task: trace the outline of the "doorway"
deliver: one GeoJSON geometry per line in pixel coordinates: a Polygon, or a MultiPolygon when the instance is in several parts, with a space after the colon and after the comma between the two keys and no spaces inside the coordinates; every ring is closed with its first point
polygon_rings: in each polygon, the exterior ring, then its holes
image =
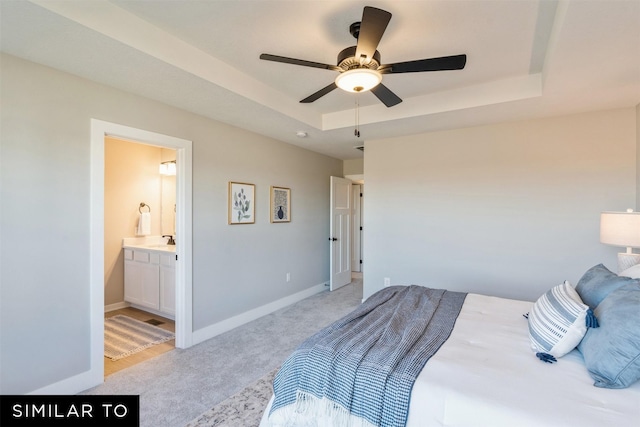
{"type": "Polygon", "coordinates": [[[108,136],[176,150],[176,233],[179,237],[176,241],[176,282],[175,347],[186,348],[192,346],[192,172],[192,142],[182,139],[104,121],[92,119],[91,123],[90,220],[90,238],[91,242],[90,267],[90,305],[91,355],[90,380],[93,385],[101,384],[104,379],[104,252],[104,207],[105,137],[108,136]]]}
{"type": "MultiPolygon", "coordinates": [[[[117,316],[125,316],[175,333],[175,287],[170,284],[175,284],[174,252],[175,246],[166,252],[152,252],[159,263],[148,264],[125,257],[130,250],[123,249],[124,238],[128,245],[152,239],[156,244],[170,237],[175,240],[176,168],[167,165],[175,166],[176,150],[105,135],[105,199],[104,203],[105,303],[105,320],[117,316]],[[143,265],[149,272],[155,268],[161,272],[157,281],[144,282],[155,288],[157,305],[139,306],[142,301],[131,297],[131,288],[127,293],[126,278],[137,277],[143,265]],[[143,210],[148,218],[147,230],[142,230],[138,226],[143,210]]],[[[115,360],[105,356],[105,377],[175,348],[175,340],[172,339],[115,360]]]]}

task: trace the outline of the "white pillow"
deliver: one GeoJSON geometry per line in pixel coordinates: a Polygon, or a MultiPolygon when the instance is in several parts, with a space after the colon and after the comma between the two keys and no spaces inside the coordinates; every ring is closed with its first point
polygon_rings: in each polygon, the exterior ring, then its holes
{"type": "MultiPolygon", "coordinates": [[[[587,325],[595,320],[592,312],[587,305],[582,302],[581,298],[569,282],[565,281],[564,283],[556,286],[544,294],[537,300],[528,316],[529,326],[529,332],[532,348],[540,359],[546,362],[552,362],[573,350],[580,342],[587,331],[587,325]]],[[[591,324],[595,327],[597,322],[591,324]]]]}
{"type": "Polygon", "coordinates": [[[638,264],[633,266],[626,269],[618,274],[619,276],[623,276],[638,279],[640,278],[640,264],[638,264]]]}

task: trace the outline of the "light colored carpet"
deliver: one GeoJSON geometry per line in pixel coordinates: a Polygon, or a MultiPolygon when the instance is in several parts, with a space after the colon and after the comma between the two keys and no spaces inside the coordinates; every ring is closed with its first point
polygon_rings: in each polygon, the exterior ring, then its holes
{"type": "Polygon", "coordinates": [[[174,339],[175,337],[174,333],[155,326],[132,318],[124,315],[117,315],[105,319],[104,324],[104,333],[105,337],[104,352],[105,357],[115,361],[139,352],[154,345],[174,339]]]}
{"type": "Polygon", "coordinates": [[[238,393],[213,407],[185,426],[188,427],[258,427],[260,423],[263,413],[273,393],[273,379],[279,369],[275,369],[238,393]]]}
{"type": "Polygon", "coordinates": [[[232,396],[280,366],[295,348],[309,336],[350,312],[362,302],[362,279],[356,279],[351,284],[332,292],[325,291],[189,348],[173,350],[141,363],[108,376],[102,385],[86,390],[80,394],[134,394],[140,396],[140,427],[182,427],[219,403],[232,396]]]}

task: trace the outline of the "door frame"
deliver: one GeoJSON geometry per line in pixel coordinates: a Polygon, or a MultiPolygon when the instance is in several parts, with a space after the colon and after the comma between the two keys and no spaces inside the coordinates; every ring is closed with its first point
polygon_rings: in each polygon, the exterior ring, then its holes
{"type": "Polygon", "coordinates": [[[362,247],[362,228],[363,188],[363,184],[355,182],[352,185],[352,214],[351,251],[351,271],[362,273],[363,264],[362,247]]]}
{"type": "Polygon", "coordinates": [[[91,342],[90,357],[91,363],[90,374],[91,380],[95,386],[104,382],[104,210],[105,136],[110,136],[145,144],[176,150],[176,233],[179,237],[176,241],[176,253],[178,257],[176,264],[176,313],[175,318],[176,348],[188,348],[193,344],[192,329],[192,159],[192,141],[91,118],[90,189],[90,329],[91,342]]]}

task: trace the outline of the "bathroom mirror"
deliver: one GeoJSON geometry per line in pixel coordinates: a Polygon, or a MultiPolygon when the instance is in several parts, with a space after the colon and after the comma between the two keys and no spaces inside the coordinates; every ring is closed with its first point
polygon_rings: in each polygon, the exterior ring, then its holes
{"type": "Polygon", "coordinates": [[[171,235],[175,236],[176,204],[176,175],[161,175],[161,186],[162,190],[161,197],[162,202],[161,211],[161,231],[162,235],[171,235]]]}

